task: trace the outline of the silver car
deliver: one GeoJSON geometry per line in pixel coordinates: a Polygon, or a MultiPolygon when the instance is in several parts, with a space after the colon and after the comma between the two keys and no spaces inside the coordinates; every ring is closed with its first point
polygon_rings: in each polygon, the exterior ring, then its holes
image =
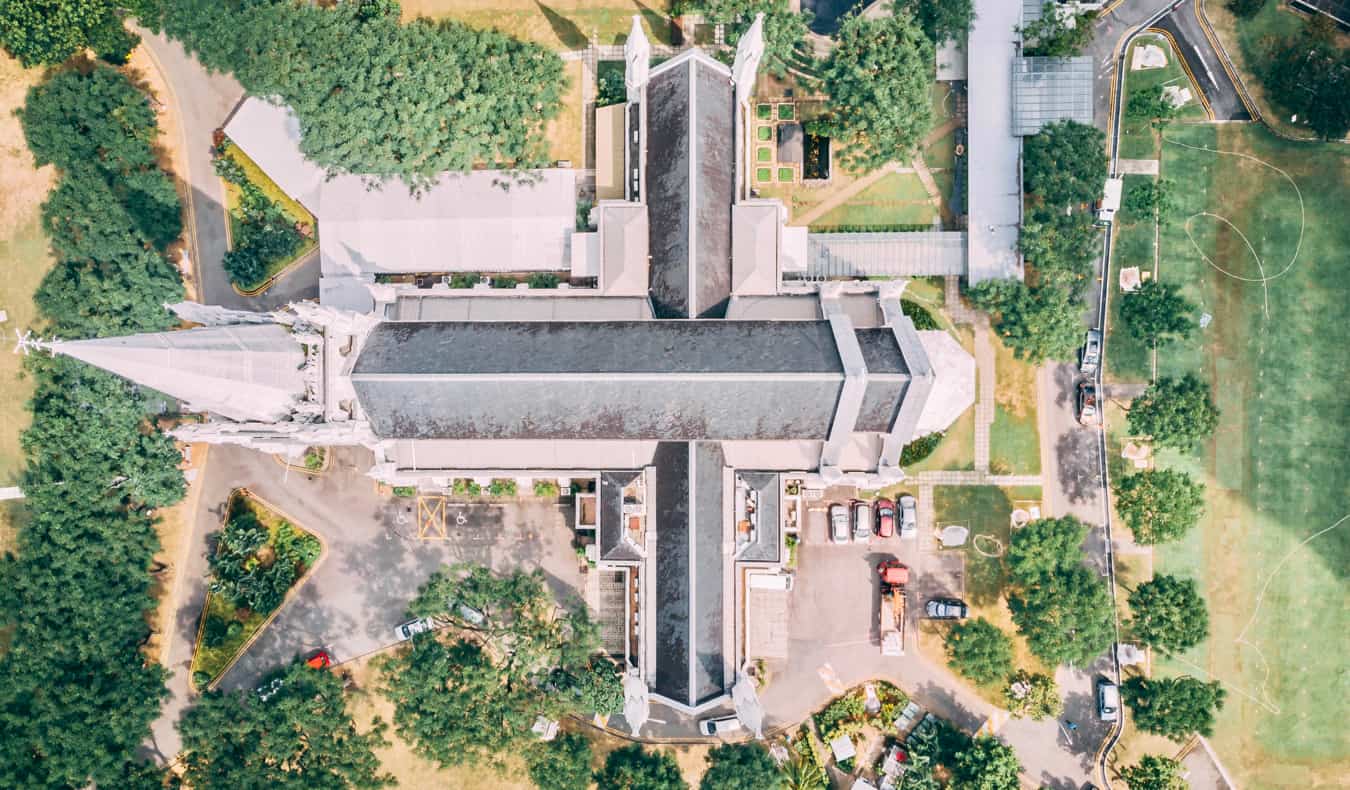
{"type": "Polygon", "coordinates": [[[425,618],[420,618],[405,622],[397,626],[395,630],[395,634],[399,641],[406,641],[412,639],[415,635],[431,631],[433,627],[431,621],[425,618]]]}
{"type": "Polygon", "coordinates": [[[870,537],[872,529],[872,510],[870,504],[861,500],[852,502],[853,530],[853,540],[858,541],[865,541],[870,537]]]}
{"type": "Polygon", "coordinates": [[[917,537],[917,500],[912,495],[904,495],[897,500],[901,515],[900,524],[900,537],[907,539],[917,537]]]}
{"type": "Polygon", "coordinates": [[[1096,685],[1098,714],[1101,721],[1113,722],[1119,720],[1120,696],[1118,687],[1112,682],[1104,678],[1098,678],[1096,685]]]}
{"type": "Polygon", "coordinates": [[[848,509],[842,504],[831,504],[829,510],[830,532],[831,542],[838,544],[847,544],[850,539],[850,527],[848,509]]]}
{"type": "Polygon", "coordinates": [[[1087,374],[1091,374],[1095,372],[1100,362],[1102,345],[1102,334],[1099,330],[1091,329],[1086,332],[1084,345],[1081,351],[1080,366],[1080,372],[1087,374]]]}

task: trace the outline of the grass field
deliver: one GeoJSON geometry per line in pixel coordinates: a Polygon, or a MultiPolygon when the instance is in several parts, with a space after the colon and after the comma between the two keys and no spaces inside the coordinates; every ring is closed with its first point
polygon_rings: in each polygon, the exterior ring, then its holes
{"type": "Polygon", "coordinates": [[[917,173],[907,172],[888,174],[840,206],[831,210],[811,225],[812,230],[845,226],[858,227],[886,227],[898,225],[926,225],[932,223],[938,213],[917,173]]]}
{"type": "MultiPolygon", "coordinates": [[[[1152,356],[1150,346],[1129,334],[1120,318],[1120,311],[1123,295],[1119,288],[1119,275],[1122,268],[1139,267],[1141,271],[1153,273],[1155,265],[1155,226],[1153,222],[1142,219],[1123,207],[1116,216],[1109,280],[1111,317],[1107,330],[1107,343],[1110,351],[1107,357],[1104,372],[1109,381],[1141,383],[1151,380],[1152,356]]],[[[1154,180],[1150,175],[1128,175],[1123,178],[1126,191],[1136,184],[1154,180]]]]}
{"type": "Polygon", "coordinates": [[[991,338],[995,351],[995,418],[990,430],[990,470],[997,474],[1040,474],[1040,450],[1037,405],[1036,366],[1019,359],[994,334],[991,338]]]}
{"type": "Polygon", "coordinates": [[[560,113],[558,117],[550,121],[545,131],[549,143],[550,159],[556,162],[561,160],[570,161],[574,168],[586,167],[582,125],[583,102],[582,95],[583,66],[580,61],[564,63],[564,70],[567,81],[567,90],[564,95],[560,113]]]}
{"type": "MultiPolygon", "coordinates": [[[[1130,63],[1135,49],[1142,45],[1161,46],[1167,58],[1166,68],[1132,71],[1128,75],[1125,98],[1127,102],[1131,92],[1152,88],[1156,85],[1185,87],[1190,89],[1193,99],[1181,107],[1173,122],[1204,121],[1209,117],[1200,102],[1201,92],[1188,76],[1174,50],[1166,38],[1160,35],[1141,35],[1131,46],[1125,62],[1130,63]]],[[[1121,131],[1121,157],[1135,159],[1157,159],[1160,142],[1158,133],[1148,121],[1133,120],[1123,116],[1121,131]]]]}
{"type": "Polygon", "coordinates": [[[672,25],[669,18],[670,0],[556,0],[546,3],[529,0],[402,0],[401,5],[404,20],[420,16],[455,19],[476,27],[490,28],[561,51],[584,49],[594,33],[602,45],[621,44],[626,40],[634,15],[641,15],[647,35],[654,44],[672,44],[672,25]]]}
{"type": "Polygon", "coordinates": [[[1350,154],[1336,146],[1285,142],[1256,125],[1180,126],[1168,128],[1162,152],[1162,175],[1187,187],[1178,193],[1178,221],[1162,228],[1160,277],[1176,283],[1215,318],[1209,328],[1159,354],[1160,375],[1194,372],[1210,380],[1222,416],[1216,436],[1192,453],[1160,453],[1159,464],[1193,472],[1208,484],[1208,507],[1202,525],[1184,540],[1156,551],[1155,571],[1199,577],[1210,605],[1212,639],[1192,652],[1157,664],[1164,672],[1186,672],[1223,681],[1230,694],[1212,742],[1241,787],[1339,787],[1350,766],[1340,701],[1350,694],[1344,657],[1350,651],[1349,524],[1345,494],[1350,491],[1350,441],[1343,427],[1350,422],[1350,354],[1350,324],[1343,319],[1350,299],[1350,226],[1343,218],[1350,196],[1350,154]],[[1246,154],[1287,170],[1298,191],[1276,172],[1254,160],[1183,147],[1174,143],[1246,154]],[[1261,278],[1261,271],[1238,232],[1244,233],[1273,281],[1241,282],[1235,277],[1261,278]],[[1193,247],[1190,238],[1231,276],[1216,271],[1193,247]],[[1228,219],[1233,228],[1207,216],[1185,221],[1202,210],[1228,219]],[[1300,191],[1307,224],[1300,223],[1300,191]]]}

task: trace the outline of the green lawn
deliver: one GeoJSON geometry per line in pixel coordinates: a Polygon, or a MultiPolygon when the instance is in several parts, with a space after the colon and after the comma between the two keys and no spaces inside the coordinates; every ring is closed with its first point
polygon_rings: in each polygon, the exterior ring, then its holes
{"type": "MultiPolygon", "coordinates": [[[[1120,269],[1134,266],[1151,273],[1154,268],[1154,226],[1152,222],[1142,221],[1123,208],[1116,214],[1115,235],[1111,258],[1111,270],[1108,282],[1111,316],[1107,332],[1108,353],[1104,370],[1108,379],[1117,382],[1148,382],[1151,376],[1151,351],[1148,345],[1130,335],[1120,319],[1120,309],[1124,296],[1118,287],[1120,269]]],[[[1140,175],[1125,176],[1125,190],[1129,189],[1131,185],[1152,180],[1152,176],[1140,175]]]]}
{"type": "Polygon", "coordinates": [[[1037,401],[1037,366],[1018,359],[996,336],[992,338],[995,351],[995,418],[990,430],[990,470],[997,474],[1039,474],[1041,469],[1037,401]]]}
{"type": "MultiPolygon", "coordinates": [[[[240,284],[240,288],[247,291],[260,286],[287,266],[307,254],[318,245],[318,233],[316,219],[304,206],[288,195],[277,185],[240,149],[232,143],[228,143],[223,153],[242,167],[248,181],[254,184],[271,200],[279,205],[284,213],[292,220],[308,227],[310,231],[295,254],[270,262],[262,279],[258,283],[240,284]]],[[[225,189],[232,238],[237,237],[240,231],[240,222],[237,213],[240,197],[240,187],[222,179],[225,189]]]]}
{"type": "Polygon", "coordinates": [[[534,0],[403,0],[400,4],[404,20],[420,16],[456,19],[475,27],[490,28],[558,50],[585,49],[593,33],[602,45],[621,44],[626,40],[634,15],[641,16],[644,29],[653,44],[671,44],[673,27],[668,16],[670,4],[667,0],[554,0],[545,4],[534,0]]]}
{"type": "MultiPolygon", "coordinates": [[[[1167,39],[1160,35],[1145,35],[1136,39],[1127,55],[1126,63],[1131,62],[1133,50],[1142,44],[1162,46],[1167,58],[1167,66],[1161,69],[1130,71],[1127,77],[1125,99],[1127,103],[1131,92],[1160,85],[1185,87],[1190,89],[1193,99],[1179,110],[1174,122],[1197,121],[1207,120],[1208,116],[1200,102],[1200,92],[1188,76],[1167,39]]],[[[1158,159],[1159,136],[1149,122],[1134,120],[1122,115],[1121,140],[1121,157],[1135,159],[1158,159]]]]}
{"type": "MultiPolygon", "coordinates": [[[[1230,689],[1212,741],[1240,787],[1335,787],[1346,774],[1346,743],[1340,703],[1350,691],[1344,656],[1350,651],[1350,523],[1312,538],[1346,516],[1345,494],[1350,491],[1350,442],[1344,427],[1350,419],[1350,324],[1343,320],[1350,293],[1345,249],[1350,248],[1350,228],[1343,216],[1350,199],[1350,154],[1337,146],[1287,142],[1254,125],[1175,126],[1165,132],[1169,140],[1252,155],[1288,170],[1302,191],[1308,218],[1299,257],[1283,276],[1269,284],[1269,318],[1260,284],[1239,282],[1212,269],[1190,245],[1183,220],[1202,210],[1223,216],[1245,232],[1271,274],[1284,269],[1300,239],[1299,203],[1296,191],[1277,174],[1252,161],[1164,144],[1161,175],[1186,187],[1178,192],[1178,221],[1164,227],[1161,240],[1162,279],[1177,282],[1215,318],[1211,327],[1159,354],[1160,375],[1194,372],[1211,381],[1222,416],[1216,436],[1193,453],[1160,453],[1160,464],[1198,473],[1208,484],[1208,509],[1201,526],[1183,541],[1157,550],[1157,571],[1199,576],[1211,607],[1211,640],[1184,656],[1158,662],[1162,670],[1215,676],[1230,689]]],[[[1217,222],[1200,216],[1192,225],[1193,238],[1217,262],[1244,278],[1260,274],[1240,238],[1217,222]]]]}
{"type": "MultiPolygon", "coordinates": [[[[208,593],[199,626],[212,616],[222,618],[226,623],[238,622],[243,626],[214,647],[207,647],[199,637],[194,651],[191,667],[193,673],[203,672],[213,681],[227,668],[272,613],[252,611],[244,608],[237,608],[235,604],[222,596],[208,593]]],[[[287,521],[252,497],[237,493],[230,500],[226,518],[244,508],[252,511],[274,540],[279,527],[287,521]]],[[[302,583],[309,569],[303,569],[295,584],[302,583]]],[[[295,525],[291,525],[301,537],[309,534],[295,525]]],[[[269,553],[273,544],[270,540],[261,553],[269,553]]]]}
{"type": "Polygon", "coordinates": [[[924,161],[929,168],[953,168],[955,164],[955,131],[933,142],[924,149],[923,156],[924,161]]]}
{"type": "Polygon", "coordinates": [[[927,192],[916,173],[889,173],[842,205],[828,212],[811,226],[813,230],[841,227],[866,227],[885,228],[897,226],[926,225],[931,223],[937,215],[936,209],[929,201],[927,192]]]}

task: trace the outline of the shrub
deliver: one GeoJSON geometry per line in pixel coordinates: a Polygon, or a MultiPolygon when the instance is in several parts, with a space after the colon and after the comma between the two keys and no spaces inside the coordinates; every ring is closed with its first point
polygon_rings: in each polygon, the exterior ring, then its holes
{"type": "Polygon", "coordinates": [[[472,480],[464,478],[456,478],[452,485],[452,492],[455,496],[462,497],[471,496],[475,497],[480,495],[482,489],[477,483],[472,480]]]}
{"type": "Polygon", "coordinates": [[[861,692],[853,691],[834,700],[824,709],[814,716],[816,727],[823,741],[829,742],[841,735],[854,735],[865,725],[863,720],[866,715],[865,704],[861,692]]]}
{"type": "Polygon", "coordinates": [[[556,481],[544,480],[534,481],[533,489],[535,497],[554,498],[559,496],[559,489],[556,481]]]}
{"type": "Polygon", "coordinates": [[[916,464],[930,456],[935,450],[945,436],[945,431],[931,433],[910,442],[903,448],[900,460],[900,467],[916,464]]]}
{"type": "Polygon", "coordinates": [[[920,331],[931,330],[941,330],[941,326],[928,309],[911,300],[902,300],[903,313],[910,318],[914,324],[916,330],[920,331]]]}
{"type": "Polygon", "coordinates": [[[518,283],[516,279],[506,276],[494,276],[491,283],[493,288],[502,289],[514,289],[518,283]]]}
{"type": "Polygon", "coordinates": [[[304,465],[307,470],[314,471],[319,471],[324,465],[326,458],[325,450],[311,450],[304,455],[304,465]]]}
{"type": "Polygon", "coordinates": [[[192,676],[195,686],[200,689],[206,687],[211,681],[211,677],[209,673],[202,671],[195,671],[192,676]]]}
{"type": "Polygon", "coordinates": [[[212,648],[219,647],[226,639],[228,632],[228,627],[226,621],[215,615],[210,615],[203,625],[202,640],[205,647],[212,648]]]}
{"type": "Polygon", "coordinates": [[[945,644],[951,666],[963,675],[980,684],[990,683],[1008,675],[1012,668],[1012,643],[1009,637],[994,625],[983,618],[955,624],[948,633],[945,644]]]}
{"type": "Polygon", "coordinates": [[[450,280],[450,287],[456,289],[466,289],[473,288],[480,280],[479,275],[466,273],[452,273],[450,280]]]}
{"type": "Polygon", "coordinates": [[[489,489],[490,495],[496,497],[516,497],[517,487],[515,480],[507,479],[497,478],[492,480],[489,489]]]}
{"type": "Polygon", "coordinates": [[[549,272],[537,272],[530,275],[527,281],[530,288],[535,289],[550,289],[557,288],[560,282],[560,278],[556,274],[549,272]]]}
{"type": "Polygon", "coordinates": [[[410,486],[395,486],[392,490],[394,496],[401,497],[412,497],[416,495],[417,488],[410,486]]]}

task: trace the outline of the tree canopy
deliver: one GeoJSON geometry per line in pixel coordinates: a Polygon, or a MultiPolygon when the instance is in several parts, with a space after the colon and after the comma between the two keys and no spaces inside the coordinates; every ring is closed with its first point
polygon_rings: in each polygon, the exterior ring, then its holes
{"type": "Polygon", "coordinates": [[[1106,586],[1096,574],[1080,565],[1059,570],[1012,592],[1008,598],[1013,620],[1020,632],[1026,636],[1030,650],[1047,663],[1055,664],[1071,662],[1081,666],[1090,662],[1114,641],[1113,608],[1106,586]]]}
{"type": "Polygon", "coordinates": [[[1143,283],[1138,290],[1124,295],[1120,307],[1121,318],[1130,334],[1136,338],[1154,346],[1185,338],[1197,327],[1193,316],[1198,309],[1197,305],[1181,295],[1176,285],[1151,279],[1143,283]]]}
{"type": "Polygon", "coordinates": [[[297,661],[272,676],[280,683],[266,701],[253,691],[209,692],[185,713],[178,726],[183,738],[183,780],[193,788],[327,787],[377,788],[394,784],[392,777],[381,773],[375,749],[388,744],[382,735],[386,725],[377,719],[373,730],[359,733],[347,708],[342,679],[332,672],[314,670],[297,661]]]}
{"type": "Polygon", "coordinates": [[[1102,247],[1101,233],[1090,213],[1082,211],[1067,213],[1044,204],[1037,204],[1026,213],[1019,239],[1019,246],[1027,264],[1035,273],[1035,284],[1040,287],[1058,286],[1073,292],[1094,274],[1094,261],[1101,255],[1102,247]]]}
{"type": "Polygon", "coordinates": [[[1060,691],[1053,677],[1040,673],[1031,673],[1024,670],[1018,670],[1009,679],[1004,691],[1004,705],[1015,716],[1032,719],[1037,721],[1056,716],[1062,708],[1060,691]]]}
{"type": "Polygon", "coordinates": [[[1020,786],[1019,774],[1021,766],[1013,749],[989,735],[974,738],[971,745],[956,754],[953,769],[956,785],[966,790],[1017,790],[1020,786]]]}
{"type": "Polygon", "coordinates": [[[1082,318],[1083,306],[1069,289],[1055,286],[1034,287],[1013,279],[992,279],[980,283],[968,292],[972,303],[993,316],[994,325],[1004,343],[1011,347],[1017,358],[1039,363],[1047,359],[1071,359],[1081,341],[1084,329],[1082,318]]]}
{"type": "Polygon", "coordinates": [[[140,40],[124,29],[120,9],[142,4],[135,0],[116,2],[112,0],[0,0],[0,46],[26,67],[58,64],[86,49],[92,49],[101,57],[115,63],[123,63],[140,40]]]}
{"type": "Polygon", "coordinates": [[[844,147],[842,157],[854,167],[870,171],[892,161],[909,159],[933,123],[929,92],[933,75],[934,45],[907,14],[874,19],[855,14],[844,19],[836,36],[836,44],[822,70],[825,89],[831,98],[829,114],[811,123],[813,130],[836,138],[844,147]]]}
{"type": "Polygon", "coordinates": [[[524,167],[543,163],[547,154],[543,125],[559,113],[564,81],[561,61],[554,52],[489,29],[477,29],[453,20],[417,19],[401,24],[397,2],[343,2],[326,5],[284,2],[221,3],[217,0],[162,0],[162,14],[154,21],[213,69],[232,72],[251,95],[276,97],[294,110],[301,126],[301,149],[310,160],[331,170],[384,178],[399,177],[419,189],[443,171],[466,170],[484,162],[524,167]]]}
{"type": "Polygon", "coordinates": [[[1040,18],[1033,20],[1024,26],[1021,31],[1025,43],[1024,50],[1027,56],[1067,57],[1079,55],[1092,39],[1093,21],[1097,12],[1089,12],[1075,15],[1071,9],[1063,8],[1057,3],[1047,0],[1042,7],[1040,18]]]}
{"type": "Polygon", "coordinates": [[[1128,624],[1134,636],[1146,644],[1169,653],[1181,652],[1201,643],[1208,635],[1208,617],[1207,608],[1194,580],[1159,574],[1149,581],[1140,584],[1128,597],[1132,616],[1128,624]]]}
{"type": "Polygon", "coordinates": [[[1192,374],[1177,378],[1159,378],[1139,397],[1131,404],[1127,417],[1129,431],[1135,435],[1150,436],[1157,445],[1189,450],[1216,430],[1220,410],[1212,403],[1209,385],[1192,374]]]}
{"type": "Polygon", "coordinates": [[[1012,669],[1013,650],[1011,639],[993,624],[982,617],[953,625],[945,639],[945,643],[950,665],[963,675],[980,684],[992,683],[1006,676],[1012,669]]]}
{"type": "Polygon", "coordinates": [[[1129,119],[1150,121],[1157,129],[1165,126],[1177,113],[1179,108],[1166,97],[1163,85],[1157,84],[1136,89],[1131,89],[1126,106],[1126,114],[1129,119]]]}
{"type": "Polygon", "coordinates": [[[708,23],[724,25],[725,43],[735,47],[758,13],[764,13],[763,31],[764,45],[761,67],[780,78],[786,77],[795,49],[806,39],[813,14],[809,9],[794,13],[787,0],[680,0],[672,11],[675,16],[691,10],[700,13],[708,23]]]}
{"type": "Polygon", "coordinates": [[[1049,205],[1058,207],[1088,204],[1101,198],[1108,172],[1104,133],[1095,127],[1069,120],[1046,124],[1039,133],[1024,140],[1024,174],[1027,191],[1033,193],[1049,205]]]}
{"type": "Polygon", "coordinates": [[[672,755],[665,751],[649,751],[636,743],[617,749],[609,754],[602,770],[596,773],[595,780],[600,787],[609,790],[685,790],[688,786],[682,777],[678,764],[672,755]]]}
{"type": "Polygon", "coordinates": [[[1021,584],[1030,584],[1040,579],[1081,565],[1083,544],[1089,530],[1077,517],[1070,515],[1057,518],[1044,518],[1032,521],[1019,530],[1013,533],[1006,562],[1011,577],[1021,584]]]}
{"type": "Polygon", "coordinates": [[[1174,759],[1152,755],[1144,755],[1137,764],[1121,769],[1121,777],[1127,784],[1130,790],[1187,790],[1191,785],[1183,778],[1181,765],[1174,759]]]}
{"type": "Polygon", "coordinates": [[[1227,693],[1217,681],[1204,682],[1189,676],[1150,679],[1140,676],[1128,678],[1121,686],[1122,698],[1131,709],[1135,725],[1141,730],[1167,737],[1178,742],[1186,740],[1193,733],[1211,736],[1215,713],[1222,708],[1227,693]]]}
{"type": "Polygon", "coordinates": [[[1286,109],[1320,137],[1327,140],[1342,139],[1350,129],[1350,50],[1337,44],[1334,23],[1315,13],[1307,22],[1302,33],[1283,37],[1267,37],[1261,44],[1265,50],[1260,73],[1269,98],[1286,109]]]}
{"type": "Polygon", "coordinates": [[[783,785],[782,776],[776,763],[762,744],[752,742],[743,744],[725,744],[712,749],[707,755],[708,767],[700,782],[700,790],[780,790],[783,785]]]}
{"type": "MultiPolygon", "coordinates": [[[[1139,181],[1131,183],[1125,194],[1122,205],[1125,210],[1135,217],[1147,221],[1156,221],[1162,224],[1168,224],[1171,213],[1175,210],[1174,185],[1172,181],[1164,179],[1157,181],[1139,181]]],[[[1144,285],[1155,284],[1159,281],[1149,280],[1144,285]]],[[[1128,295],[1136,295],[1137,291],[1128,295]]]]}
{"type": "Polygon", "coordinates": [[[1137,543],[1151,545],[1168,542],[1180,538],[1198,522],[1204,507],[1204,486],[1184,472],[1167,469],[1152,469],[1117,478],[1114,485],[1116,510],[1132,532],[1137,543]]]}
{"type": "Polygon", "coordinates": [[[908,11],[913,16],[929,39],[938,47],[951,40],[963,43],[975,17],[973,0],[896,0],[895,5],[897,11],[908,11]]]}
{"type": "Polygon", "coordinates": [[[591,771],[592,751],[589,740],[579,733],[565,732],[558,735],[554,740],[537,744],[527,754],[528,771],[532,782],[541,790],[586,790],[590,787],[592,775],[591,771]]]}

